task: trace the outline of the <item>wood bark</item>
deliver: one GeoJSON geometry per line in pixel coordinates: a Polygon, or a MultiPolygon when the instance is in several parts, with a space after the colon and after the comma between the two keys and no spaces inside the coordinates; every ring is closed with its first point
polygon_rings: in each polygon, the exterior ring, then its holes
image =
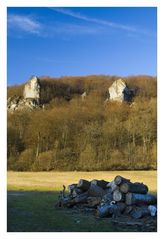
{"type": "Polygon", "coordinates": [[[88,193],[89,192],[85,192],[81,194],[76,196],[72,201],[76,204],[81,203],[87,203],[88,193]]]}
{"type": "Polygon", "coordinates": [[[135,205],[133,204],[140,205],[144,205],[144,204],[146,205],[155,204],[157,201],[156,197],[154,195],[150,194],[141,194],[131,193],[127,193],[126,196],[126,204],[129,205],[135,205]]]}
{"type": "Polygon", "coordinates": [[[107,187],[107,184],[110,183],[104,180],[92,180],[91,183],[96,185],[104,189],[107,187]]]}
{"type": "Polygon", "coordinates": [[[101,201],[101,197],[88,197],[87,200],[87,206],[92,207],[94,207],[100,204],[101,201]]]}
{"type": "Polygon", "coordinates": [[[117,175],[114,180],[115,184],[118,185],[119,185],[125,182],[130,182],[130,180],[123,177],[119,175],[117,175]]]}
{"type": "Polygon", "coordinates": [[[112,194],[112,189],[111,188],[108,188],[104,189],[107,195],[108,193],[112,194]]]}
{"type": "Polygon", "coordinates": [[[118,202],[117,204],[112,205],[111,212],[112,210],[113,217],[117,217],[120,216],[125,209],[126,208],[126,204],[122,202],[118,202]]]}
{"type": "Polygon", "coordinates": [[[77,186],[77,184],[70,184],[72,185],[68,185],[68,189],[71,194],[73,193],[73,191],[77,186]]]}
{"type": "Polygon", "coordinates": [[[124,213],[126,215],[131,214],[129,213],[133,210],[133,206],[126,206],[124,213]]]}
{"type": "Polygon", "coordinates": [[[78,183],[77,187],[85,191],[87,191],[89,188],[91,184],[89,181],[82,179],[80,179],[78,183]]]}
{"type": "Polygon", "coordinates": [[[120,191],[124,193],[132,192],[133,193],[146,194],[148,191],[148,187],[142,183],[137,183],[125,182],[121,184],[120,187],[120,191]]]}
{"type": "Polygon", "coordinates": [[[99,197],[103,197],[105,194],[106,193],[105,190],[100,187],[96,185],[91,183],[89,189],[88,188],[88,193],[90,196],[99,197]]]}
{"type": "Polygon", "coordinates": [[[112,215],[111,209],[111,205],[110,204],[106,204],[102,206],[99,206],[97,209],[97,216],[101,218],[107,217],[111,215],[112,215]]]}
{"type": "Polygon", "coordinates": [[[105,217],[112,216],[110,215],[118,216],[122,213],[126,206],[125,203],[119,203],[115,204],[106,204],[97,208],[97,215],[102,218],[105,217]]]}
{"type": "Polygon", "coordinates": [[[39,131],[38,135],[37,139],[38,137],[37,143],[36,156],[36,158],[38,158],[40,151],[40,133],[39,131]]]}
{"type": "Polygon", "coordinates": [[[65,185],[63,185],[63,189],[60,193],[59,198],[59,207],[72,207],[74,204],[73,200],[72,202],[72,197],[70,196],[66,196],[65,193],[65,189],[66,189],[65,185]]]}
{"type": "Polygon", "coordinates": [[[74,197],[83,193],[84,193],[84,190],[80,189],[76,187],[73,191],[72,193],[73,197],[74,197]]]}
{"type": "Polygon", "coordinates": [[[114,183],[116,182],[113,181],[109,183],[108,182],[107,187],[111,188],[112,192],[116,190],[117,189],[119,189],[119,186],[114,183]]]}
{"type": "Polygon", "coordinates": [[[109,193],[107,193],[103,196],[102,200],[104,200],[102,201],[107,203],[113,201],[113,195],[110,191],[109,193]]]}

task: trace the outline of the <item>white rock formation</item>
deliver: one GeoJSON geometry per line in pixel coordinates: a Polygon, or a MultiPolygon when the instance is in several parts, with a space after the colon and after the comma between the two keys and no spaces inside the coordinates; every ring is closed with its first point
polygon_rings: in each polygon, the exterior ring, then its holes
{"type": "Polygon", "coordinates": [[[82,101],[84,101],[86,99],[87,93],[85,92],[81,95],[82,101]]]}
{"type": "Polygon", "coordinates": [[[40,86],[39,79],[35,76],[31,78],[27,83],[24,88],[24,93],[23,91],[24,99],[35,99],[39,104],[40,94],[40,86]]]}
{"type": "Polygon", "coordinates": [[[108,90],[109,90],[110,101],[115,101],[120,102],[127,101],[128,99],[129,94],[130,92],[126,84],[122,79],[117,79],[119,80],[114,81],[114,83],[110,86],[108,90]]]}
{"type": "Polygon", "coordinates": [[[32,110],[40,107],[40,86],[39,79],[36,77],[32,77],[25,85],[23,93],[23,97],[19,96],[15,96],[17,95],[8,98],[7,103],[7,108],[9,112],[13,112],[17,110],[26,110],[30,111],[32,110]]]}

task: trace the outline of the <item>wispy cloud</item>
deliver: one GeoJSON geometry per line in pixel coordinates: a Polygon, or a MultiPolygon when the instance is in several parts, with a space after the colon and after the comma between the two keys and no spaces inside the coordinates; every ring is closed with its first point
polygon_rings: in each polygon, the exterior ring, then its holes
{"type": "Polygon", "coordinates": [[[101,33],[103,30],[103,28],[101,27],[96,27],[90,26],[83,24],[64,23],[59,22],[55,22],[54,24],[50,24],[47,29],[47,30],[50,34],[51,31],[51,35],[58,34],[62,33],[60,34],[73,35],[81,35],[85,34],[89,35],[101,33]]]}
{"type": "Polygon", "coordinates": [[[40,37],[49,38],[56,36],[60,36],[64,37],[66,36],[71,37],[69,36],[86,35],[93,35],[107,33],[113,34],[112,33],[111,29],[116,30],[121,30],[129,34],[150,36],[156,36],[156,34],[138,27],[120,24],[110,21],[100,19],[87,16],[78,12],[73,11],[68,8],[48,8],[54,11],[83,21],[79,22],[81,23],[59,22],[54,18],[54,21],[48,22],[50,21],[42,21],[39,17],[39,19],[35,16],[28,15],[14,14],[8,14],[8,26],[9,32],[15,37],[23,37],[25,32],[27,34],[32,34],[40,37]]]}
{"type": "Polygon", "coordinates": [[[39,34],[42,28],[41,24],[30,16],[23,15],[11,14],[9,15],[8,16],[8,28],[11,29],[24,31],[24,32],[32,34],[39,34]]]}
{"type": "Polygon", "coordinates": [[[101,20],[101,19],[89,17],[78,12],[73,11],[67,8],[51,8],[52,10],[63,14],[66,15],[73,17],[77,19],[83,20],[91,23],[95,23],[101,25],[124,30],[134,32],[135,32],[138,30],[134,27],[133,27],[126,25],[115,23],[111,21],[101,20]]]}
{"type": "Polygon", "coordinates": [[[67,8],[49,8],[52,10],[59,13],[70,16],[74,18],[79,19],[85,21],[89,23],[95,23],[95,24],[100,26],[109,27],[111,28],[125,31],[129,33],[139,34],[151,37],[156,37],[156,32],[152,32],[152,31],[146,29],[142,29],[142,27],[132,26],[124,24],[121,24],[114,22],[100,19],[87,16],[78,12],[72,11],[71,9],[67,8]]]}
{"type": "Polygon", "coordinates": [[[10,14],[9,16],[8,14],[8,29],[10,30],[19,32],[20,33],[15,36],[21,38],[23,33],[33,34],[38,36],[47,38],[48,37],[53,37],[57,35],[78,35],[90,35],[99,33],[103,30],[101,26],[99,27],[95,27],[84,24],[78,24],[70,23],[58,22],[54,20],[53,22],[42,23],[41,21],[36,21],[33,16],[23,15],[10,14]]]}

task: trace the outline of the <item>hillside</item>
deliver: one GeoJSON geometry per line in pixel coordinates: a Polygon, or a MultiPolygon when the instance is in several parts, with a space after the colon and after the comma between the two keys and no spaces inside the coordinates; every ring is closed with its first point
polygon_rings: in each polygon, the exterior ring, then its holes
{"type": "MultiPolygon", "coordinates": [[[[65,77],[61,78],[39,77],[40,81],[40,98],[39,107],[31,112],[27,110],[16,111],[13,113],[8,113],[8,170],[31,171],[68,170],[85,170],[89,171],[96,170],[115,170],[156,169],[156,110],[157,82],[156,78],[148,76],[134,76],[123,78],[129,88],[135,90],[135,95],[131,101],[122,103],[114,102],[104,102],[108,97],[108,89],[118,77],[114,76],[88,76],[84,77],[65,77]],[[85,91],[85,100],[81,97],[85,91]]],[[[8,87],[8,98],[16,95],[22,98],[25,84],[8,87]]]]}

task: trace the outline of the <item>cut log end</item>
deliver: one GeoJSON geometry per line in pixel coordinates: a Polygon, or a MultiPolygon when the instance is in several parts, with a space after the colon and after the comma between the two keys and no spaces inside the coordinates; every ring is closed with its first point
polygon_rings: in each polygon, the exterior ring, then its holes
{"type": "Polygon", "coordinates": [[[115,190],[113,193],[113,200],[117,202],[123,201],[125,199],[125,195],[121,192],[119,190],[115,190]]]}
{"type": "Polygon", "coordinates": [[[144,183],[137,183],[125,182],[121,184],[120,187],[120,191],[124,193],[128,193],[129,192],[133,193],[146,194],[148,192],[148,188],[147,185],[142,184],[144,183]]]}
{"type": "Polygon", "coordinates": [[[104,180],[95,180],[95,179],[91,181],[91,183],[96,185],[104,189],[106,189],[108,184],[110,183],[104,180]]]}
{"type": "Polygon", "coordinates": [[[83,190],[87,191],[89,188],[91,183],[89,181],[82,179],[80,179],[77,185],[77,187],[83,190]]]}
{"type": "Polygon", "coordinates": [[[118,185],[119,185],[124,182],[130,182],[130,180],[123,177],[119,175],[117,175],[114,180],[115,184],[118,185]]]}

